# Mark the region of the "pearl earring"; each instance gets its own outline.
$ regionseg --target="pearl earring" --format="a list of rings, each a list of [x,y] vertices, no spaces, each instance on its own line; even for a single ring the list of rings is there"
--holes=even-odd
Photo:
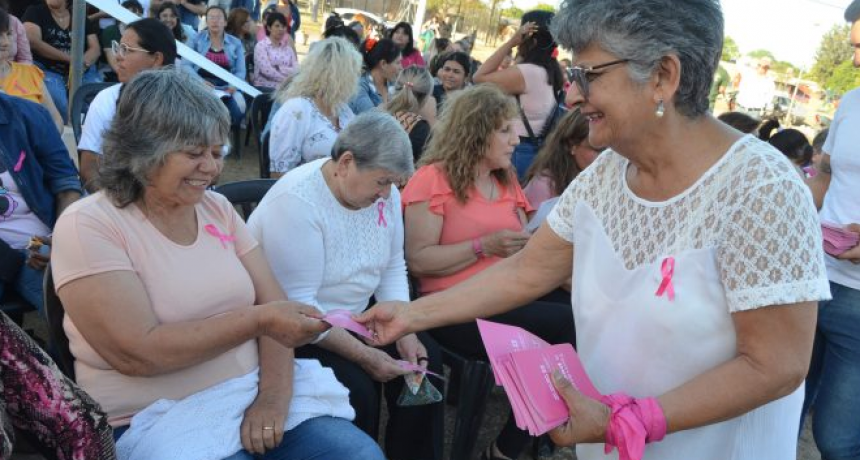
[[[662,118],[664,116],[665,112],[665,108],[663,100],[661,99],[658,103],[657,108],[655,112],[655,114],[658,118]]]

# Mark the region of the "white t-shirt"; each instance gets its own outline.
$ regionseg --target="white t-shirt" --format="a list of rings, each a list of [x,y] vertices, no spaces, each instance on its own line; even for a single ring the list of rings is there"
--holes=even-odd
[[[822,150],[829,154],[832,172],[829,188],[825,196],[820,214],[822,220],[839,224],[860,223],[860,89],[855,89],[844,96],[830,128],[829,133]],[[860,290],[860,266],[844,260],[840,260],[827,255],[826,263],[830,280],[841,285]]]
[[[767,74],[761,75],[756,71],[748,71],[743,73],[740,83],[736,100],[738,104],[745,108],[756,109],[763,109],[771,102],[774,96],[776,87],[773,78]]]
[[[274,116],[271,129],[270,154],[270,167],[272,172],[286,173],[300,164],[309,162],[321,158],[330,158],[332,148],[335,142],[338,132],[332,124],[317,108],[313,101],[306,98],[293,98],[287,100]],[[342,130],[354,117],[352,110],[344,103],[338,112],[339,125]]]
[[[399,193],[393,185],[390,196],[360,210],[350,210],[341,205],[334,196],[325,181],[321,169],[328,159],[319,159],[292,170],[278,181],[266,195],[249,219],[248,229],[261,245],[276,277],[290,299],[316,306],[323,311],[343,309],[358,313],[366,308],[372,294],[379,301],[409,301],[409,295],[403,246],[404,242],[402,214]]]
[[[113,119],[116,112],[116,107],[122,84],[116,84],[101,91],[97,94],[91,103],[87,112],[82,129],[81,138],[78,145],[78,150],[87,150],[102,156],[102,141],[104,133],[109,127]]]
[[[30,210],[11,174],[7,171],[3,171],[0,175],[0,216],[0,238],[15,249],[24,249],[32,236],[46,236],[51,234],[51,230]]]

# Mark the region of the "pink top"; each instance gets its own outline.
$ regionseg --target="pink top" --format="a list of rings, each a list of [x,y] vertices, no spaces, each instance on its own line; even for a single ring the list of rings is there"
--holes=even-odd
[[[541,174],[532,179],[524,188],[524,193],[529,202],[534,209],[538,209],[543,202],[557,196],[554,191],[551,177]]]
[[[255,86],[259,86],[275,88],[288,77],[294,74],[298,71],[298,60],[295,52],[293,48],[287,44],[283,43],[276,47],[268,37],[257,43],[254,50],[254,63],[255,63],[252,82]]]
[[[416,48],[411,54],[402,56],[401,65],[402,68],[405,69],[413,65],[423,68],[427,66],[420,52]]]
[[[535,136],[539,136],[547,119],[556,104],[552,86],[547,81],[547,74],[544,68],[534,64],[518,64],[515,68],[519,69],[525,81],[525,92],[519,96],[520,102]],[[526,137],[528,133],[518,114],[514,122],[514,128],[519,136]]]
[[[457,201],[444,172],[438,164],[420,167],[409,181],[402,194],[402,200],[404,207],[414,203],[429,201],[429,211],[444,218],[439,245],[454,244],[480,237],[502,230],[523,231],[523,225],[517,212],[518,208],[528,212],[533,211],[515,178],[507,189],[498,184],[502,194],[496,201],[489,201],[474,187],[469,193],[469,199],[465,205]],[[463,281],[489,267],[501,259],[497,257],[486,257],[455,274],[437,277],[419,277],[420,289],[424,295],[446,289]]]
[[[134,203],[122,209],[114,206],[102,191],[73,203],[61,216],[54,230],[52,268],[56,287],[60,293],[66,284],[91,275],[115,271],[130,271],[142,281],[156,318],[163,323],[168,323],[202,319],[254,304],[255,294],[252,280],[239,259],[256,247],[257,243],[247,231],[244,223],[225,197],[209,191],[195,207],[198,224],[198,238],[192,245],[182,246],[170,240],[154,227]],[[64,325],[75,362],[77,383],[97,401],[108,414],[112,426],[127,425],[130,417],[158,399],[180,399],[232,378],[244,375],[258,366],[257,341],[252,340],[209,360],[172,373],[149,377],[126,376],[120,373],[101,357],[66,315]],[[206,225],[214,225],[221,233],[235,236],[235,242],[224,242],[204,230]],[[123,309],[122,302],[117,302],[112,308]]]
[[[13,61],[21,63],[32,63],[33,60],[30,45],[27,37],[25,28],[21,21],[15,16],[9,15],[10,25],[10,30],[14,33],[15,39],[11,43],[11,47],[8,54],[13,57]]]

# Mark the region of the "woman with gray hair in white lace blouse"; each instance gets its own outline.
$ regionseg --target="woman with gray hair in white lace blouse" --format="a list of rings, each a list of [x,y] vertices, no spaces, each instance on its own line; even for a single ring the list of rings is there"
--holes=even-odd
[[[397,120],[387,113],[374,110],[359,115],[337,136],[330,157],[312,161],[288,172],[270,190],[249,219],[249,229],[261,244],[276,277],[290,299],[311,305],[323,311],[346,310],[353,314],[364,312],[372,296],[381,301],[409,301],[409,292],[404,255],[404,230],[398,185],[410,176],[414,169],[409,138]],[[441,354],[432,339],[424,334],[409,334],[399,339],[395,345],[381,348],[371,347],[344,329],[334,328],[314,343],[296,349],[296,357],[316,359],[334,371],[339,381],[350,390],[350,402],[356,411],[355,424],[375,438],[379,424],[380,390],[383,386],[389,412],[386,435],[386,455],[393,460],[441,460],[444,410],[441,402],[408,407],[398,404],[398,397],[405,388],[406,362],[442,374]],[[433,386],[442,383],[433,379]]]
[[[381,344],[414,331],[501,313],[538,297],[567,281],[571,281],[578,354],[601,396],[586,398],[561,377],[554,380],[570,411],[569,420],[550,433],[556,444],[577,445],[577,459],[780,460],[795,458],[798,424],[815,328],[816,302],[830,297],[824,265],[820,230],[811,195],[786,159],[768,145],[722,124],[708,113],[708,92],[723,44],[723,17],[717,0],[565,0],[553,22],[557,40],[576,55],[572,87],[566,99],[590,121],[589,144],[609,148],[570,185],[547,220],[522,251],[462,284],[410,304],[386,303],[378,306],[358,318],[377,333]]]

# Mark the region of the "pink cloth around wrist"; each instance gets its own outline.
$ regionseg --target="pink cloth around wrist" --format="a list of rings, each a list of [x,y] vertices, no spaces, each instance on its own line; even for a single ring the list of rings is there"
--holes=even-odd
[[[601,402],[610,407],[611,411],[610,419],[606,429],[605,454],[610,453],[613,449],[617,448],[619,452],[619,460],[640,460],[644,454],[645,443],[659,442],[665,437],[667,429],[666,419],[661,407],[655,398],[649,398],[635,399],[623,393],[618,393],[601,397]]]
[[[484,254],[482,244],[480,238],[473,238],[471,242],[473,251],[477,258],[480,259],[484,258]]]

